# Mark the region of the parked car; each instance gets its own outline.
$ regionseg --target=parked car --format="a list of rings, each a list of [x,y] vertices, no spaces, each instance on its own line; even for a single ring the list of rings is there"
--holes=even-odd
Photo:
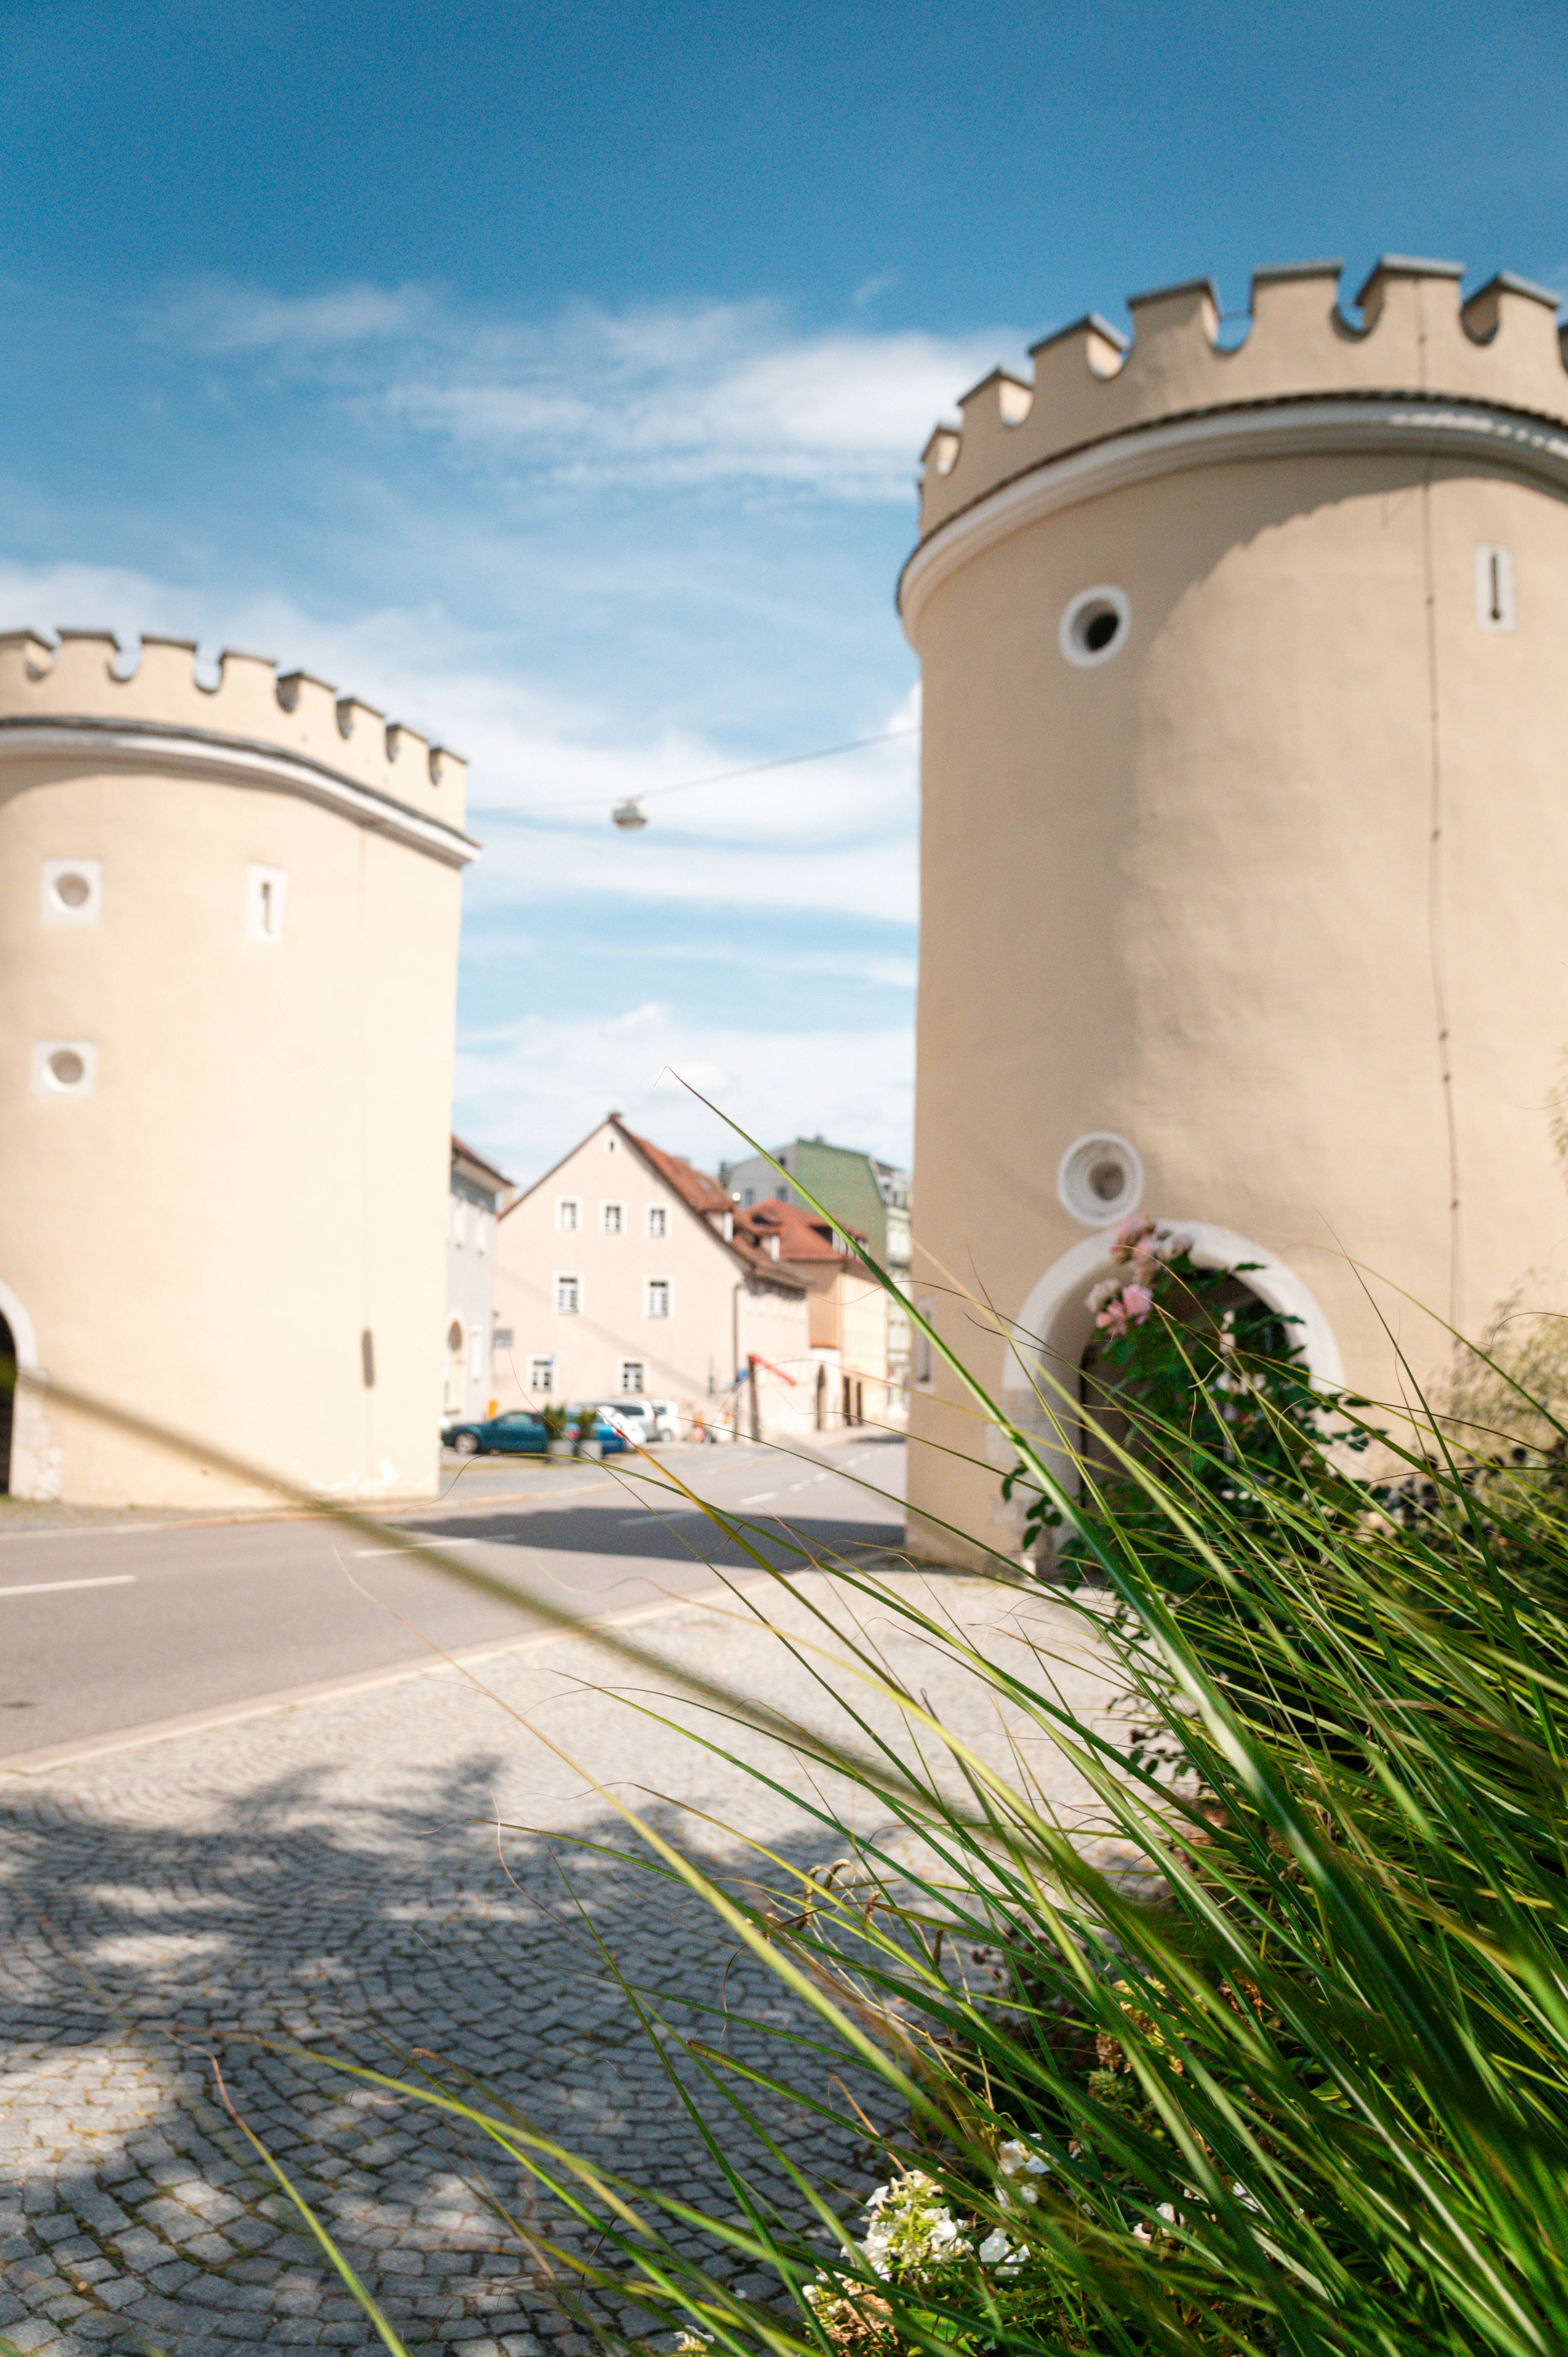
[[[603,1404],[603,1414],[632,1440],[643,1446],[679,1437],[674,1404],[638,1398],[610,1401]]]
[[[546,1437],[545,1426],[534,1413],[518,1409],[487,1419],[446,1425],[442,1431],[442,1445],[465,1457],[483,1453],[544,1453]]]
[[[545,1454],[547,1432],[541,1416],[527,1410],[513,1410],[489,1419],[450,1424],[442,1428],[442,1445],[465,1457],[486,1453]],[[622,1435],[605,1420],[601,1413],[596,1432],[604,1453],[611,1454],[625,1450],[626,1442]]]
[[[569,1406],[567,1413],[568,1427],[582,1432],[580,1419],[585,1412],[591,1412],[596,1419],[592,1436],[601,1444],[601,1453],[607,1455],[623,1452],[628,1445],[623,1434],[607,1416],[603,1405],[584,1404]]]

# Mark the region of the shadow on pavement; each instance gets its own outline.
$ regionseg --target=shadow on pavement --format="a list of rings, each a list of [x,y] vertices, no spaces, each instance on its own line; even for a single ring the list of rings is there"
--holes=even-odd
[[[618,1818],[580,1813],[577,1828],[601,1854],[527,1831],[497,1838],[493,1800],[503,1756],[478,1749],[456,1770],[403,1773],[391,1792],[362,1773],[345,1797],[342,1758],[220,1793],[175,1791],[162,1770],[155,1807],[138,1802],[133,1764],[91,1803],[13,1789],[0,1804],[0,1840],[8,1867],[0,1910],[0,2041],[6,2075],[5,2165],[15,2212],[0,2188],[0,2330],[51,2351],[161,2349],[179,2357],[228,2349],[371,2345],[376,2337],[212,2100],[215,2054],[242,2112],[306,2190],[411,2344],[520,2355],[572,2334],[513,2222],[561,2232],[515,2169],[471,2134],[246,2039],[286,2038],[384,2069],[426,2049],[493,2087],[536,2127],[612,2168],[733,2212],[734,2201],[586,1929],[587,1924],[679,2031],[694,2031],[741,2062],[774,2069],[838,2113],[841,2129],[779,2101],[761,2104],[782,2150],[846,2202],[868,2190],[851,2158],[858,2134],[841,2087],[875,2113],[879,2096],[847,2072],[785,2041],[803,2022],[780,1987],[693,1898],[607,1853],[628,1843]],[[756,2175],[797,2212],[785,2175],[759,2151]],[[663,1831],[693,1850],[693,1821],[660,1807]],[[816,1855],[811,1836],[779,1844],[803,1866]],[[722,2131],[731,2158],[746,2139],[730,2115]],[[734,1875],[739,1857],[709,1846],[709,1863]],[[667,2034],[662,2051],[688,2079],[682,2049]]]

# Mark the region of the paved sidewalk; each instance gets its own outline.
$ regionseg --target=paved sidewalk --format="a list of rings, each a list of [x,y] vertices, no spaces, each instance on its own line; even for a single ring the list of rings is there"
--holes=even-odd
[[[285,2350],[372,2345],[374,2333],[213,2100],[216,2055],[241,2111],[322,2212],[408,2341],[472,2356],[586,2348],[506,2220],[554,2226],[524,2180],[470,2135],[316,2065],[245,2045],[247,2032],[396,2070],[415,2046],[486,2082],[548,2133],[609,2167],[724,2205],[716,2172],[585,1927],[590,1924],[628,1979],[655,1991],[666,2018],[831,2099],[827,2067],[776,2039],[801,2018],[774,1981],[696,1900],[612,1855],[634,1845],[574,1760],[728,1877],[754,1870],[735,1827],[806,1864],[829,1854],[789,1792],[805,1792],[804,1772],[787,1760],[777,1796],[632,1706],[655,1700],[656,1680],[574,1640],[526,1647],[483,1666],[489,1700],[453,1669],[28,1776],[0,1776],[0,2335],[24,2352]],[[806,1673],[732,1603],[683,1606],[629,1632],[810,1720],[832,1721]],[[990,1696],[880,1617],[887,1657],[977,1742],[1001,1745]],[[768,2114],[782,2147],[849,2205],[865,2194],[853,2124],[840,2131],[780,2101]],[[900,1584],[1004,1646],[1016,1597],[976,1581],[900,1575]],[[1076,1708],[1098,1713],[1105,1690],[1059,1606],[1029,1598],[1021,1609],[1078,1663],[1061,1674]],[[1050,1754],[1039,1772],[1065,1810],[1082,1813],[1085,1798]],[[720,1739],[779,1770],[779,1755],[721,1727]]]

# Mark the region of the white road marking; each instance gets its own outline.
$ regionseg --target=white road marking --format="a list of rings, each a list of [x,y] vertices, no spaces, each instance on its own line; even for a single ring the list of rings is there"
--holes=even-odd
[[[479,1539],[471,1537],[440,1537],[435,1534],[423,1534],[398,1546],[358,1549],[354,1551],[355,1558],[408,1555],[423,1545],[448,1548],[471,1546],[483,1543]]]
[[[750,1497],[744,1498],[737,1502],[742,1506],[748,1506],[770,1501],[779,1493],[776,1491],[772,1489],[768,1491],[756,1494]]]
[[[0,1596],[19,1596],[74,1589],[96,1588],[115,1585],[136,1584],[136,1575],[118,1575],[104,1577],[25,1584],[0,1587]]]

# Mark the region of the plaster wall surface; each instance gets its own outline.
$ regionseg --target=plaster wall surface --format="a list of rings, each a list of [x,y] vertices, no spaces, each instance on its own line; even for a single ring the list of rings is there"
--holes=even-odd
[[[474,1418],[487,1416],[494,1394],[493,1356],[495,1238],[497,1223],[497,1193],[459,1167],[455,1154],[450,1184],[446,1263],[446,1325],[444,1355],[443,1414],[449,1417]]]
[[[917,1128],[916,1291],[985,1379],[1026,1412],[1020,1367],[949,1286],[983,1292],[1015,1318],[1054,1263],[1093,1233],[1060,1205],[1054,1180],[1065,1147],[1097,1130],[1127,1136],[1143,1158],[1144,1211],[1226,1228],[1289,1265],[1320,1303],[1353,1386],[1398,1396],[1397,1341],[1422,1379],[1440,1377],[1448,1351],[1440,1318],[1475,1335],[1514,1286],[1555,1307],[1568,1279],[1568,1207],[1549,1131],[1568,1023],[1560,911],[1568,895],[1567,511],[1564,490],[1505,461],[1460,455],[1434,443],[1195,462],[1072,502],[996,536],[924,590],[910,626],[924,665],[923,914]],[[914,1509],[993,1541],[994,1452],[940,1366],[914,1398],[915,1434],[972,1452],[970,1467],[917,1448],[910,1469]],[[1104,583],[1125,593],[1129,620],[1111,658],[1084,667],[1063,659],[1058,621],[1077,592]],[[1512,629],[1484,629],[1477,608],[1477,549],[1498,544],[1511,558],[1517,607]]]
[[[38,682],[0,679],[0,1276],[25,1310],[49,1376],[193,1439],[192,1457],[86,1419],[45,1390],[21,1401],[10,1472],[14,1490],[94,1502],[230,1503],[263,1494],[201,1456],[201,1443],[312,1487],[353,1496],[427,1495],[435,1488],[455,985],[462,838],[438,856],[257,768],[241,782],[220,742],[180,750],[117,705],[113,742],[69,724],[86,691],[43,717],[62,726],[46,746],[7,725]],[[45,862],[97,862],[102,897],[95,921],[47,921]],[[91,1092],[52,1092],[38,1085],[40,1042],[90,1049]],[[257,937],[252,868],[287,879],[275,938]]]

